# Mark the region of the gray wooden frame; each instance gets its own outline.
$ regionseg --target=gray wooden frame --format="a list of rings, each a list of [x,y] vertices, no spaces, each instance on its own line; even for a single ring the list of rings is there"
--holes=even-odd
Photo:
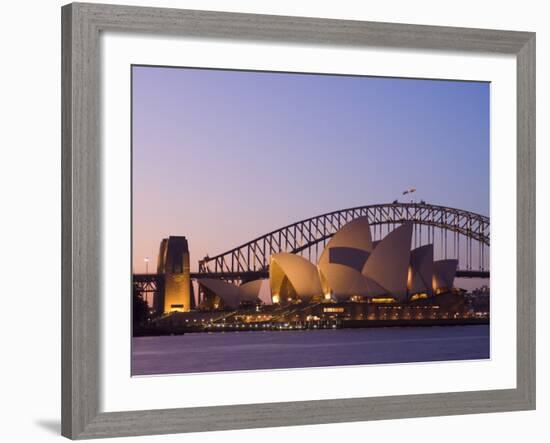
[[[62,389],[62,434],[70,438],[89,438],[344,422],[384,419],[535,409],[535,33],[307,18],[75,3],[62,7]],[[308,43],[347,46],[377,46],[511,54],[517,57],[517,248],[517,389],[379,397],[138,411],[104,412],[99,411],[99,331],[100,258],[101,164],[99,141],[99,96],[100,60],[99,37],[101,31],[166,34],[217,38]]]

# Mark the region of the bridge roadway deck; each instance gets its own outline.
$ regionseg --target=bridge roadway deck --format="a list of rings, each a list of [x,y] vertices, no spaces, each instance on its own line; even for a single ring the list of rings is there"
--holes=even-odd
[[[241,272],[228,272],[216,273],[214,272],[208,273],[191,272],[191,278],[205,278],[242,279],[248,281],[263,278],[269,278],[268,271],[243,271]],[[490,278],[490,272],[482,270],[458,270],[455,277],[462,278]],[[159,274],[134,274],[134,281],[141,282],[154,281],[159,278]]]

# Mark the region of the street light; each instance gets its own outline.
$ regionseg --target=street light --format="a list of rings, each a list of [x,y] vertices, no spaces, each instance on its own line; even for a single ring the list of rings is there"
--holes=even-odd
[[[144,258],[146,270],[146,274],[148,274],[148,268],[149,258],[147,257]]]

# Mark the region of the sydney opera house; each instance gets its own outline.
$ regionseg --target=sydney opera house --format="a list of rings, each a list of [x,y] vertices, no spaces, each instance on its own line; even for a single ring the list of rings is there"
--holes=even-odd
[[[348,223],[332,236],[316,264],[311,262],[301,256],[289,253],[279,253],[271,256],[269,267],[269,284],[272,303],[281,306],[292,304],[326,301],[342,302],[347,301],[359,301],[375,303],[405,303],[434,297],[452,291],[458,260],[434,260],[433,244],[429,244],[411,250],[413,223],[405,223],[396,228],[380,241],[373,241],[367,217],[360,217]],[[234,309],[243,304],[256,303],[263,280],[251,281],[238,286],[217,279],[198,279],[199,290],[202,295],[201,309]]]
[[[330,239],[314,263],[297,254],[282,252],[271,255],[265,278],[235,284],[229,281],[198,273],[194,275],[190,272],[188,243],[185,237],[169,237],[161,242],[157,273],[163,276],[154,297],[152,326],[158,329],[150,333],[179,333],[189,331],[225,331],[229,330],[341,328],[414,325],[476,324],[489,321],[488,303],[475,305],[465,291],[454,286],[458,263],[455,259],[435,260],[433,243],[412,248],[414,224],[410,222],[402,223],[378,241],[373,241],[368,217],[358,217],[340,228]]]

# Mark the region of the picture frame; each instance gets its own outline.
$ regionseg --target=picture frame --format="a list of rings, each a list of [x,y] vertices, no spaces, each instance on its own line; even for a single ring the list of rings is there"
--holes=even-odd
[[[530,32],[505,31],[294,17],[78,3],[62,7],[62,434],[69,438],[78,439],[346,422],[400,418],[526,410],[535,409],[535,34]],[[101,312],[99,298],[101,287],[101,211],[102,161],[100,153],[100,33],[105,31],[296,43],[311,43],[344,47],[375,47],[441,50],[514,55],[517,66],[517,387],[512,389],[306,401],[115,412],[102,412],[100,406],[100,354]]]

